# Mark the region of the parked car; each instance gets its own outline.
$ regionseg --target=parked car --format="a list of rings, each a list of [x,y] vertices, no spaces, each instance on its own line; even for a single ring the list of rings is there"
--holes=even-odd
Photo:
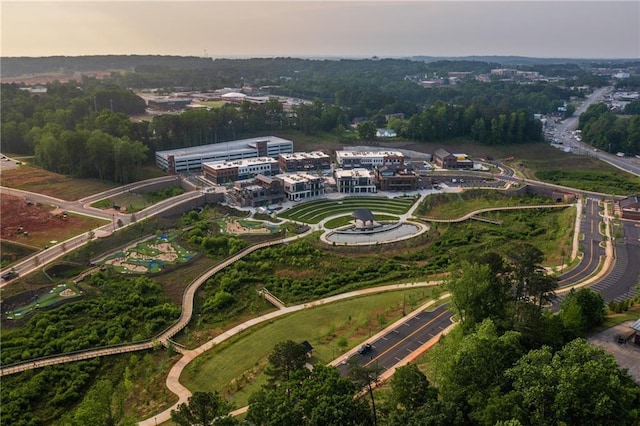
[[[18,276],[19,274],[18,272],[14,270],[10,270],[2,274],[1,278],[5,281],[8,281]]]
[[[358,349],[358,353],[361,355],[363,355],[369,352],[372,348],[371,344],[367,343],[363,345]]]

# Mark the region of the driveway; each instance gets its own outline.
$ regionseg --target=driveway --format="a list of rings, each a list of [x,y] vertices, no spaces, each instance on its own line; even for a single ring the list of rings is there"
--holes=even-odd
[[[601,348],[615,357],[620,367],[627,370],[636,383],[640,384],[640,346],[636,345],[630,341],[623,344],[618,343],[618,335],[627,336],[633,331],[630,326],[634,321],[627,321],[620,324],[592,335],[587,340],[590,344]]]

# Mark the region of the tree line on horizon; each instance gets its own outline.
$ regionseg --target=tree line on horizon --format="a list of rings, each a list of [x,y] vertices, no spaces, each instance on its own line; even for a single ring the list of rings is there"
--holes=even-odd
[[[305,135],[329,135],[339,141],[374,140],[375,128],[387,126],[394,129],[401,139],[425,142],[443,142],[456,138],[464,138],[482,144],[502,145],[543,140],[540,123],[533,118],[534,113],[551,113],[567,103],[570,98],[584,96],[570,86],[592,78],[594,86],[604,84],[604,79],[593,76],[576,64],[538,66],[550,72],[571,75],[563,84],[544,82],[523,84],[501,81],[483,83],[470,79],[457,84],[425,89],[417,84],[417,79],[427,76],[443,76],[451,69],[485,73],[498,64],[474,61],[440,61],[428,63],[408,60],[311,60],[287,58],[210,61],[215,67],[200,59],[185,62],[178,58],[149,57],[149,62],[140,61],[134,71],[116,72],[102,80],[84,76],[81,82],[47,84],[47,95],[31,95],[17,84],[2,84],[3,107],[0,140],[4,152],[34,156],[36,164],[54,172],[126,183],[136,179],[136,166],[150,160],[155,151],[223,142],[262,133],[298,131]],[[287,111],[275,99],[263,104],[242,103],[209,110],[189,110],[179,115],[161,114],[148,121],[130,121],[129,116],[145,113],[145,103],[128,88],[133,87],[175,87],[183,83],[188,87],[213,88],[265,84],[273,94],[292,96],[313,100]],[[349,130],[355,119],[364,120],[365,126],[355,134]],[[400,113],[406,117],[387,120],[386,115]],[[190,76],[191,82],[183,82],[179,76]],[[166,79],[158,82],[154,76]],[[535,69],[531,64],[524,69]]]

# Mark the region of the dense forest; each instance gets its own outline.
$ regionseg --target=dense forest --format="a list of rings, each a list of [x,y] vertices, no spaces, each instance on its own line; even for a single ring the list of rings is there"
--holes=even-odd
[[[185,60],[184,66],[177,68],[178,58],[144,57],[133,70],[115,72],[101,80],[85,76],[80,81],[47,83],[47,94],[32,95],[17,84],[2,84],[2,123],[1,141],[4,152],[34,156],[36,164],[53,171],[80,177],[92,177],[126,183],[135,179],[135,166],[146,161],[158,150],[217,143],[257,134],[293,130],[309,135],[327,132],[344,137],[354,119],[364,120],[374,127],[392,127],[401,139],[430,142],[462,137],[483,144],[511,144],[542,140],[541,127],[533,113],[550,113],[582,94],[572,89],[578,78],[588,78],[589,74],[575,64],[539,66],[550,72],[572,74],[563,85],[544,81],[524,84],[497,80],[484,83],[471,79],[448,85],[447,71],[486,73],[499,64],[469,61],[449,61],[427,62],[393,59],[371,60],[309,60],[288,58],[208,61],[201,59]],[[291,96],[311,100],[288,111],[275,99],[263,104],[245,103],[207,110],[191,110],[179,115],[157,115],[150,121],[130,121],[128,116],[145,113],[145,102],[133,92],[134,88],[172,88],[183,85],[190,89],[209,90],[222,87],[267,86],[270,94]],[[426,77],[442,79],[443,86],[431,88],[422,87],[417,83]],[[406,118],[387,120],[384,115],[400,113]],[[360,139],[373,140],[371,132],[359,132]]]
[[[81,86],[70,84],[52,83],[47,86],[47,96],[31,97],[28,91],[21,90],[15,85],[2,84],[2,103],[1,144],[4,152],[16,154],[35,155],[35,162],[42,167],[55,172],[81,177],[92,177],[126,183],[136,179],[136,166],[147,160],[149,148],[144,145],[140,126],[130,120],[128,114],[142,113],[145,109],[145,102],[133,93],[115,86],[98,84]]]
[[[543,256],[535,247],[524,244],[516,247],[508,258],[490,252],[460,264],[446,284],[452,295],[451,304],[461,324],[428,354],[427,375],[414,364],[399,368],[383,391],[374,390],[382,371],[375,365],[350,364],[348,377],[342,377],[334,367],[317,366],[310,372],[306,367],[305,349],[291,340],[275,344],[266,369],[267,383],[251,395],[245,424],[256,425],[296,424],[301,425],[335,424],[346,425],[554,425],[561,424],[636,425],[640,417],[640,389],[625,372],[618,369],[614,358],[598,348],[591,347],[580,336],[602,323],[605,316],[605,305],[600,295],[587,288],[572,291],[563,299],[558,315],[551,315],[542,305],[552,297],[557,281],[546,274],[540,264]],[[180,425],[199,424],[205,417],[225,419],[220,424],[243,424],[226,416],[232,408],[218,392],[195,392],[188,404],[181,404],[171,418]]]
[[[628,154],[636,154],[640,153],[640,101],[635,101],[626,105],[624,112],[629,115],[623,116],[613,113],[606,105],[602,103],[592,105],[579,117],[579,126],[582,130],[582,135],[584,140],[593,146],[600,149],[611,153],[622,152]]]
[[[558,287],[557,279],[544,273],[542,251],[526,243],[511,244],[507,254],[477,251],[477,255],[455,259],[444,288],[452,294],[449,305],[459,319],[459,326],[433,349],[423,372],[414,365],[401,369],[386,388],[373,391],[381,371],[374,367],[351,366],[350,376],[342,377],[335,368],[318,365],[310,372],[304,365],[308,360],[298,344],[287,342],[277,343],[264,371],[269,380],[251,396],[246,425],[285,424],[406,425],[585,424],[636,425],[639,418],[640,389],[624,371],[619,370],[613,357],[588,345],[580,338],[604,322],[606,309],[602,296],[588,289],[574,290],[564,297],[556,316],[545,307]],[[2,364],[49,354],[149,338],[178,317],[179,308],[169,303],[160,285],[150,278],[125,278],[101,271],[86,282],[86,288],[95,288],[87,299],[35,314],[20,328],[3,331]],[[115,361],[117,372],[111,370],[103,359],[31,371],[5,379],[1,412],[3,420],[18,425],[60,424],[83,425],[90,419],[96,425],[134,425],[125,397],[153,366],[149,353]],[[199,325],[214,324],[242,312],[257,284],[271,276],[275,281],[274,264],[299,269],[327,256],[307,240],[258,251],[207,281],[198,303]],[[300,282],[286,282],[281,289],[272,281],[266,284],[284,296],[288,288],[293,300],[319,297],[359,283],[404,279],[415,276],[400,253],[386,261],[348,272],[341,277],[330,273],[325,283],[311,280],[306,290]],[[199,247],[211,258],[224,258],[246,244],[232,237],[209,237],[210,226],[195,210],[182,217],[182,223],[190,225],[182,240],[192,247]],[[188,404],[181,405],[172,418],[178,424],[197,424],[197,414],[225,418],[220,424],[238,424],[235,419],[224,417],[233,407],[214,390],[203,395],[196,391]],[[363,389],[367,391],[359,398],[353,398]]]

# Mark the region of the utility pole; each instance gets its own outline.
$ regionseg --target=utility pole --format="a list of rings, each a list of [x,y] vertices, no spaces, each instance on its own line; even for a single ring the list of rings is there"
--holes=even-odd
[[[403,299],[402,314],[403,318],[406,314],[406,309],[405,311],[406,303],[406,293],[403,293]]]

